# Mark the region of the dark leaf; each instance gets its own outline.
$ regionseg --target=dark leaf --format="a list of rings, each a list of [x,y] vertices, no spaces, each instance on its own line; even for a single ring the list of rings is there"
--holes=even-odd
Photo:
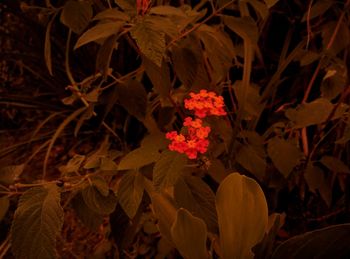
[[[125,22],[119,21],[115,21],[117,22],[100,23],[93,27],[88,30],[81,35],[73,49],[76,49],[84,45],[93,41],[99,40],[103,38],[106,38],[119,32],[124,23]]]
[[[294,144],[290,142],[278,137],[274,137],[268,141],[268,146],[267,150],[268,154],[276,168],[287,178],[294,168],[299,164],[301,159],[303,155],[300,149]]]
[[[180,46],[173,46],[171,52],[172,59],[174,68],[176,75],[180,80],[187,88],[191,88],[193,83],[195,80],[197,75],[200,62],[200,58],[197,54],[195,50],[193,50],[190,46],[198,42],[194,40],[187,40]],[[185,44],[187,41],[187,45]]]
[[[299,105],[296,109],[288,109],[285,114],[287,118],[293,122],[295,128],[301,128],[316,124],[320,124],[326,121],[326,120],[332,111],[333,107],[332,103],[328,99],[319,98],[312,102]]]
[[[207,231],[206,226],[203,220],[192,215],[186,209],[180,208],[177,212],[175,220],[171,228],[171,233],[172,239],[180,253],[184,258],[199,259],[208,258],[208,254],[206,246],[207,236]]]
[[[223,20],[225,24],[226,25],[234,32],[242,38],[242,39],[247,40],[254,44],[258,42],[258,39],[259,35],[257,26],[254,20],[250,16],[246,16],[239,18],[234,17],[230,16],[224,16]]]
[[[108,73],[110,63],[113,52],[113,51],[117,49],[118,45],[116,41],[117,37],[117,35],[110,35],[104,42],[99,49],[96,59],[96,70],[102,73],[104,77],[106,77]]]
[[[321,163],[327,167],[327,168],[335,173],[345,173],[350,174],[350,170],[348,166],[342,162],[339,158],[331,156],[323,156],[320,160]]]
[[[56,258],[56,239],[62,228],[64,215],[63,210],[60,204],[60,193],[58,187],[54,184],[49,184],[44,187],[37,187],[27,190],[21,197],[13,219],[11,230],[11,241],[12,251],[16,258],[22,258],[35,259],[39,258],[44,259],[49,259]]]
[[[164,188],[174,186],[177,180],[181,175],[186,166],[187,158],[185,155],[175,152],[168,150],[166,150],[161,153],[159,160],[156,161],[153,171],[153,181],[155,188],[159,191]]]
[[[109,9],[109,8],[99,13],[92,19],[95,20],[103,20],[108,19],[112,20],[129,21],[130,19],[130,17],[125,13],[115,8]]]
[[[7,185],[13,184],[21,174],[22,174],[25,167],[25,164],[21,164],[19,165],[13,165],[7,166],[0,168],[0,183]]]
[[[0,223],[5,216],[8,210],[10,204],[8,196],[2,196],[4,197],[0,197]]]
[[[165,32],[158,30],[156,30],[153,22],[149,19],[145,18],[132,27],[130,31],[131,36],[136,41],[137,45],[142,53],[159,67],[161,67],[162,62],[165,51]]]
[[[109,192],[108,196],[103,195],[98,188],[94,185],[89,185],[82,190],[82,196],[87,206],[96,213],[100,214],[101,215],[107,215],[113,212],[115,208],[117,203],[117,199],[114,194],[113,192],[109,191]]]
[[[236,156],[236,161],[244,168],[255,176],[260,180],[261,180],[265,177],[266,167],[266,161],[265,159],[254,146],[250,145],[243,145],[239,150]]]
[[[117,84],[117,90],[118,100],[121,106],[127,110],[131,114],[129,115],[135,116],[138,120],[142,121],[145,117],[147,108],[147,94],[145,89],[143,85],[139,82],[135,80],[130,80],[125,84]]]
[[[209,231],[213,233],[218,233],[218,227],[216,210],[215,205],[215,195],[208,185],[199,178],[192,176],[187,176],[179,179],[174,187],[174,196],[175,200],[180,208],[182,207],[185,208],[194,215],[204,220],[207,226]]]
[[[163,59],[161,66],[162,67],[158,67],[156,64],[146,57],[143,57],[142,59],[145,70],[147,75],[150,79],[156,92],[159,94],[162,99],[167,99],[170,93],[171,88],[170,73],[168,65]]]
[[[70,0],[66,2],[64,6],[61,14],[60,21],[74,32],[78,34],[80,34],[87,26],[92,18],[93,12],[91,4],[89,1],[78,1]]]
[[[103,223],[103,216],[98,213],[97,213],[89,208],[84,201],[82,196],[79,192],[72,200],[72,206],[76,213],[78,217],[82,222],[83,224],[89,228],[94,231],[97,231],[99,226]]]
[[[123,209],[130,219],[134,218],[139,207],[141,203],[144,190],[143,176],[140,172],[135,170],[132,170],[125,173],[120,182],[117,194],[119,203]]]
[[[271,259],[278,259],[282,258],[287,259],[300,259],[317,258],[321,259],[338,258],[350,258],[350,246],[348,245],[350,241],[350,224],[343,224],[339,225],[336,225],[313,231],[300,235],[294,237],[289,239],[277,247]]]
[[[317,1],[312,3],[314,3],[311,8],[311,9],[307,11],[304,15],[302,19],[302,22],[306,21],[308,19],[312,19],[320,16],[324,14],[328,9],[334,5],[334,2],[331,0],[321,0]]]
[[[179,8],[174,7],[170,6],[162,5],[164,6],[156,6],[150,9],[149,13],[152,14],[160,15],[165,16],[174,16],[187,17],[186,13],[182,10]]]

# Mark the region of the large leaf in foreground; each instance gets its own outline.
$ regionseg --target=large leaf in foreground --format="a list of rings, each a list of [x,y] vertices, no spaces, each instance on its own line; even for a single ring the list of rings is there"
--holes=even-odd
[[[16,258],[39,259],[49,259],[56,258],[56,237],[61,230],[63,223],[63,210],[60,204],[60,193],[58,187],[55,185],[51,184],[44,187],[37,187],[27,190],[21,197],[16,211],[14,217],[11,230],[11,237],[12,251]]]
[[[216,198],[216,203],[218,218],[222,256],[223,259],[253,258],[252,248],[263,238],[267,229],[268,221],[268,212],[266,200],[263,192],[258,183],[252,179],[237,173],[233,173],[226,177],[220,185],[217,191]]]
[[[207,231],[206,226],[203,220],[192,215],[186,209],[180,208],[177,212],[175,220],[171,228],[171,235],[176,247],[184,258],[193,259],[201,259],[208,258],[208,255],[206,247],[207,235]]]
[[[293,259],[291,258],[299,259],[316,258],[320,259],[337,258],[350,258],[350,224],[342,224],[321,229],[314,231],[308,232],[302,235],[299,235],[289,239],[277,247],[272,257],[274,259],[284,258],[285,259]]]

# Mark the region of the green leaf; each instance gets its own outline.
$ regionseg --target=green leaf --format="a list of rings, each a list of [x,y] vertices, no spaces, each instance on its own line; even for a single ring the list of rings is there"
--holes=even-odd
[[[82,196],[87,206],[96,213],[103,215],[108,215],[112,213],[115,209],[117,203],[117,199],[115,196],[113,192],[109,191],[109,194],[106,196],[99,191],[101,190],[100,185],[98,189],[94,184],[86,187],[82,190]]]
[[[293,122],[295,128],[301,128],[306,127],[311,125],[320,124],[326,121],[333,109],[332,103],[328,100],[323,98],[319,98],[312,102],[299,105],[296,109],[288,109],[285,114],[287,118]]]
[[[5,196],[0,198],[0,223],[5,216],[8,210],[10,204],[8,196]]]
[[[156,217],[158,220],[158,227],[162,237],[166,238],[168,242],[172,243],[171,228],[175,219],[176,214],[176,210],[172,200],[167,196],[163,194],[161,194],[157,192],[151,192],[153,193],[148,193],[151,197],[152,204],[152,208]]]
[[[143,176],[140,172],[135,170],[127,171],[126,174],[122,177],[117,194],[119,203],[123,209],[130,219],[134,218],[141,203],[143,195],[144,189],[144,181]]]
[[[153,171],[153,182],[155,187],[158,191],[164,189],[162,188],[170,187],[174,186],[176,182],[185,168],[187,160],[186,155],[182,154],[168,150],[166,150],[161,153],[159,160],[155,164]]]
[[[155,30],[153,22],[149,19],[145,18],[132,27],[130,31],[131,36],[136,42],[142,53],[159,67],[161,67],[163,56],[165,52],[166,45],[165,44],[165,33],[159,30]]]
[[[254,258],[259,259],[269,258],[271,255],[276,241],[276,237],[281,227],[283,226],[286,214],[272,213],[274,214],[269,215],[268,221],[269,223],[268,229],[269,229],[268,233],[263,238],[262,242],[258,243],[253,249],[254,254]]]
[[[236,160],[240,165],[251,173],[255,176],[260,180],[263,180],[265,176],[266,168],[267,164],[263,154],[260,154],[259,149],[258,149],[251,145],[243,145],[239,150],[236,156]]]
[[[309,11],[308,9],[307,11],[304,15],[301,21],[304,22],[308,19],[313,19],[322,15],[335,4],[334,3],[332,0],[319,0],[315,2],[312,3],[314,3]]]
[[[190,47],[190,45],[187,46],[179,47],[176,46],[172,47],[171,53],[174,69],[177,76],[180,80],[187,88],[191,88],[193,83],[196,78],[198,71],[200,61],[198,56],[196,54]]]
[[[86,204],[80,192],[79,194],[75,195],[71,202],[72,206],[76,213],[78,217],[82,222],[85,226],[94,231],[97,231],[99,227],[103,222],[103,216],[90,209]]]
[[[227,149],[227,146],[228,148],[232,140],[232,127],[228,123],[226,119],[222,117],[212,116],[213,117],[209,117],[207,120],[211,128],[211,134],[216,134],[224,143]]]
[[[101,161],[100,170],[105,171],[117,171],[118,169],[118,165],[109,157],[101,157]]]
[[[64,174],[77,172],[79,171],[83,161],[85,160],[85,156],[83,155],[75,154],[68,162],[66,165],[59,167],[59,170]]]
[[[349,244],[350,240],[350,224],[340,224],[305,233],[291,238],[279,245],[273,254],[272,259],[288,258],[325,258],[349,258],[350,254],[350,248]]]
[[[159,67],[153,62],[146,57],[142,57],[143,65],[145,69],[147,75],[151,81],[153,86],[155,90],[160,96],[162,99],[166,100],[170,93],[171,88],[170,73],[168,65],[163,59],[161,67]]]
[[[158,6],[152,7],[149,11],[150,15],[151,14],[166,16],[174,16],[187,17],[186,13],[182,10],[182,9],[170,6],[162,5],[163,6]]]
[[[350,139],[350,123],[348,123],[345,127],[342,137],[335,142],[338,144],[343,144],[347,143]]]
[[[244,119],[249,120],[253,117],[252,116],[256,117],[260,116],[261,110],[263,106],[263,104],[261,101],[261,97],[259,93],[259,89],[257,86],[251,85],[245,89],[243,84],[241,80],[238,80],[234,83],[233,88],[234,92],[236,96],[238,103],[239,106],[244,106]],[[245,99],[244,98],[244,94],[245,96],[246,94]]]
[[[268,7],[269,9],[275,5],[279,0],[264,0],[264,1]]]
[[[264,20],[266,19],[269,13],[268,7],[269,8],[272,6],[268,6],[267,3],[263,3],[257,0],[247,0],[247,1],[254,9],[259,15],[260,13],[261,18]]]
[[[91,177],[90,180],[92,184],[103,196],[107,197],[109,194],[109,188],[108,184],[105,179],[99,176],[93,176],[95,177]]]
[[[302,157],[303,157],[303,153],[301,151],[297,146],[290,142],[278,137],[273,137],[268,142],[268,146],[267,150],[268,154],[276,168],[287,178],[294,168],[299,164]]]
[[[252,179],[234,172],[228,176],[220,185],[216,194],[216,208],[217,208],[222,258],[227,259],[253,258],[253,254],[251,250],[258,242],[262,240],[267,229],[268,221],[268,210],[266,200],[263,192],[258,183]]]
[[[51,48],[51,43],[50,39],[51,33],[52,25],[58,13],[57,11],[52,17],[48,23],[46,27],[45,40],[44,51],[44,55],[45,63],[51,76],[53,75],[52,67]]]
[[[305,66],[309,65],[318,60],[321,58],[321,54],[320,53],[308,50],[300,49],[300,52],[297,56],[295,60],[300,62],[300,66]]]
[[[129,115],[135,116],[138,120],[142,121],[146,116],[147,104],[147,93],[142,83],[135,80],[130,80],[125,84],[118,84],[116,89],[118,97],[118,100],[121,106],[127,110],[131,114]]]
[[[177,212],[175,220],[171,228],[171,235],[176,247],[184,258],[193,259],[198,259],[209,258],[208,253],[206,247],[207,235],[207,231],[205,223],[201,219],[194,216],[189,212],[186,209],[180,208]]]
[[[80,34],[87,26],[92,18],[93,12],[91,4],[89,1],[78,1],[70,0],[65,3],[60,18],[61,23],[65,25],[69,28],[74,32],[78,34]]]
[[[89,29],[81,35],[76,44],[73,49],[76,49],[88,43],[104,38],[106,38],[119,32],[124,23],[125,22],[117,21],[116,22],[112,22],[100,23],[93,27]]]
[[[350,174],[350,170],[348,166],[346,164],[336,157],[328,156],[323,156],[320,160],[321,163],[327,167],[327,168],[335,173],[345,173]]]
[[[326,203],[329,208],[331,205],[332,196],[331,187],[329,182],[325,176],[325,174],[321,168],[317,166],[315,166],[311,161],[307,166],[305,171],[304,176],[305,179],[311,192],[316,193],[317,193],[317,189],[318,190],[322,198]]]
[[[346,65],[342,61],[338,61],[331,65],[326,69],[326,74],[323,78],[322,84],[321,85],[321,89],[322,97],[323,97],[329,100],[332,100],[338,96],[339,96],[346,86],[348,77],[347,74],[348,73]]]
[[[141,142],[141,147],[146,148],[150,150],[157,151],[161,151],[167,148],[169,142],[170,141],[166,139],[163,133],[151,133],[153,134],[146,135]]]
[[[207,226],[209,231],[213,233],[218,233],[218,226],[216,210],[215,205],[215,195],[208,185],[204,182],[198,177],[192,176],[187,176],[179,179],[174,187],[174,198],[176,202],[180,208],[182,207],[186,209],[195,216],[200,218],[204,220]]]
[[[7,166],[0,168],[0,183],[7,185],[13,184],[21,174],[22,174],[25,167],[25,164],[21,164],[19,165],[13,165]]]
[[[117,8],[113,8],[111,9],[109,8],[99,13],[92,19],[95,20],[102,20],[106,19],[115,20],[125,21],[129,21],[130,19],[129,15],[121,11],[120,12]]]
[[[343,22],[338,25],[338,22],[331,20],[331,21],[323,25],[321,29],[322,33],[322,41],[323,49],[328,51],[331,55],[336,55],[341,51],[349,46],[350,40],[350,33],[348,25],[344,22]],[[333,35],[334,32],[338,26],[340,26],[339,27],[337,32],[334,38],[332,39]],[[328,50],[328,45],[331,40],[332,40],[332,43],[329,49]]]
[[[243,39],[245,40],[249,40],[251,43],[256,44],[258,41],[259,36],[258,29],[256,23],[253,19],[253,18],[249,16],[245,16],[240,18],[229,16],[224,16],[223,20],[225,25],[238,35]]]
[[[126,12],[131,13],[134,15],[136,15],[136,1],[131,0],[114,0],[114,1],[120,8]]]
[[[214,27],[203,24],[196,31],[205,48],[205,52],[208,57],[210,64],[210,68],[212,71],[215,82],[222,80],[226,76],[229,69],[232,65],[232,60],[235,56],[234,49],[232,42],[226,34],[218,27]]]
[[[12,251],[16,258],[51,259],[57,257],[55,249],[56,249],[56,239],[62,228],[64,215],[62,207],[60,205],[60,195],[59,188],[53,184],[49,184],[44,187],[37,187],[27,190],[21,197],[19,201],[18,208],[16,209],[11,229],[11,237]]]
[[[109,67],[113,52],[118,47],[118,43],[116,41],[118,36],[116,35],[111,35],[105,40],[99,49],[96,59],[96,70],[101,72],[102,73],[104,77],[106,77],[108,73]]]
[[[228,175],[228,171],[226,169],[224,165],[220,159],[211,159],[210,161],[210,165],[208,169],[208,171],[210,175],[215,181],[219,183]]]
[[[155,148],[151,145],[144,145],[139,148],[135,149],[122,158],[118,166],[118,170],[124,170],[137,169],[149,164],[156,162],[160,157],[160,152],[159,154],[158,149]]]

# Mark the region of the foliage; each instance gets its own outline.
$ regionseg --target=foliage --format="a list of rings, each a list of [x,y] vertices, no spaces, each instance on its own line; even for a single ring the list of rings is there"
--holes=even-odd
[[[5,0],[0,6],[0,68],[0,258],[12,255],[17,258],[86,258],[133,257],[161,258],[170,257],[199,258],[272,258],[349,257],[348,241],[350,190],[349,54],[350,46],[349,15],[350,1],[225,0],[201,1],[99,0],[67,0],[53,1]]]

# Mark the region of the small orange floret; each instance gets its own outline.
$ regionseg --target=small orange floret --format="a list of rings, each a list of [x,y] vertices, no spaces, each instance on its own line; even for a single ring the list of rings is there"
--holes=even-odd
[[[184,101],[184,105],[186,109],[195,111],[195,116],[196,116],[200,118],[203,118],[210,115],[223,116],[227,114],[224,110],[224,100],[222,96],[217,96],[215,92],[208,92],[207,90],[203,89],[197,94],[193,93],[189,94],[191,98],[189,99],[185,99]]]

